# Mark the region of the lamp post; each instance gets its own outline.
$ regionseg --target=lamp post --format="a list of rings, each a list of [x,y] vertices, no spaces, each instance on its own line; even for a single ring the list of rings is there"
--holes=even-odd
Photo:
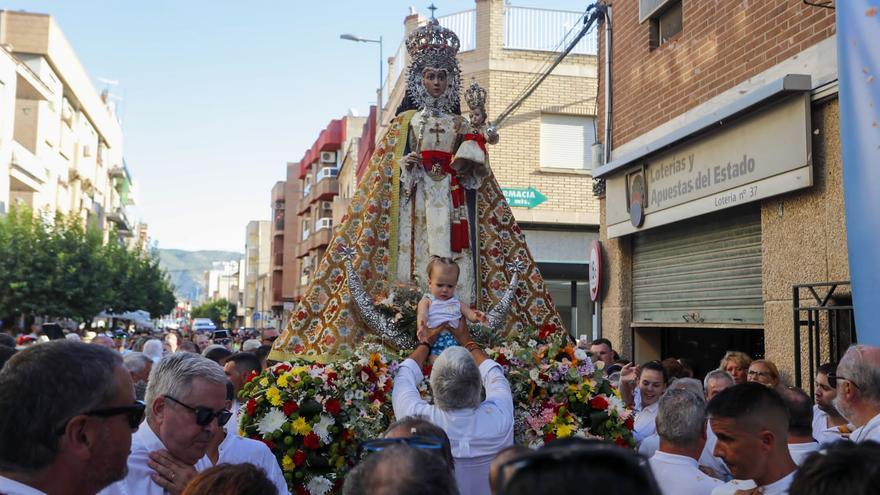
[[[383,45],[381,35],[377,40],[364,38],[351,34],[341,34],[340,39],[358,42],[373,43],[377,43],[379,47],[380,62],[379,67],[379,88],[377,94],[377,121],[377,127],[381,125],[383,113],[383,100],[384,78],[384,73],[383,68],[384,64],[383,57]]]

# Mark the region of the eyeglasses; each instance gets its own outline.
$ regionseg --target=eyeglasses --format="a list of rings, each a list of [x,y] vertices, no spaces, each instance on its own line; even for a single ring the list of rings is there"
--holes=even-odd
[[[395,445],[407,445],[414,448],[433,450],[438,450],[443,449],[444,444],[441,440],[435,437],[415,436],[410,437],[390,438],[382,438],[366,440],[359,445],[358,450],[358,458],[360,459],[366,453],[371,453],[378,452]]]
[[[753,370],[749,370],[748,372],[748,376],[752,376],[763,377],[768,378],[766,377],[771,377],[771,373],[767,372],[757,371]]]
[[[145,412],[145,403],[139,400],[130,405],[95,410],[84,413],[85,416],[110,417],[117,415],[126,415],[129,425],[132,430],[136,430],[143,420]]]
[[[127,415],[128,424],[132,430],[136,430],[143,420],[145,411],[145,403],[139,400],[130,405],[98,409],[82,413],[77,415],[84,416],[94,416],[104,418],[120,415]],[[56,435],[62,435],[70,421],[74,418],[70,418],[61,425],[56,431]]]
[[[233,415],[230,411],[223,409],[216,411],[214,411],[209,408],[201,406],[196,407],[190,406],[168,395],[164,395],[163,397],[189,410],[195,414],[196,424],[200,426],[208,426],[216,417],[217,419],[218,426],[224,426]]]
[[[855,388],[860,389],[859,385],[852,380],[846,377],[840,375],[836,373],[828,373],[827,376],[830,384],[833,388],[837,388],[836,386],[838,381],[842,380],[850,382]]]
[[[641,475],[648,489],[645,493],[650,494],[661,494],[660,490],[650,469],[647,457],[609,443],[598,441],[583,441],[576,444],[555,446],[550,444],[541,449],[510,460],[499,466],[497,486],[499,495],[508,495],[507,485],[515,476],[527,471],[539,471],[562,462],[585,461],[584,464],[591,464],[590,458],[601,460],[601,464],[607,466],[610,459],[619,464],[618,470],[626,470],[630,476]]]

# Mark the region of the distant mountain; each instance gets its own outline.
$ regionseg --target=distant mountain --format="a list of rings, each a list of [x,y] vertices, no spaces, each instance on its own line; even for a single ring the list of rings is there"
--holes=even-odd
[[[161,266],[167,271],[175,289],[175,294],[179,299],[195,301],[199,294],[203,295],[206,290],[204,276],[205,272],[211,269],[213,262],[224,261],[237,261],[244,257],[242,253],[235,252],[206,250],[198,251],[189,251],[174,249],[158,249]]]

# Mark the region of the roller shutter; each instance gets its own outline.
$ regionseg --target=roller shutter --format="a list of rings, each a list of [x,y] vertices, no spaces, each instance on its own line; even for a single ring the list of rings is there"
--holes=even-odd
[[[729,324],[763,324],[762,268],[760,210],[752,205],[692,219],[634,234],[633,245],[633,322]]]

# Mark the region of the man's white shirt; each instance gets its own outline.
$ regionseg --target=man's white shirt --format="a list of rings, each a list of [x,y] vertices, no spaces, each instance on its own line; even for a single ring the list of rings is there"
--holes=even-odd
[[[289,494],[287,484],[276,458],[269,448],[262,442],[255,440],[241,437],[234,431],[228,429],[225,437],[219,446],[218,464],[239,464],[250,463],[263,470],[268,478],[276,487],[279,495]],[[206,455],[195,466],[196,470],[200,472],[214,466]]]
[[[0,494],[5,495],[46,495],[45,493],[29,486],[2,476],[0,476]]]
[[[659,400],[650,405],[643,408],[636,414],[634,422],[633,435],[637,444],[641,444],[642,440],[643,440],[656,432],[656,425],[655,421],[659,408]]]
[[[710,495],[734,495],[737,490],[752,490],[758,485],[752,480],[732,480],[714,489]],[[788,475],[773,483],[761,487],[761,491],[762,495],[788,495],[789,488],[793,480],[796,471],[792,471]]]
[[[858,443],[870,440],[877,442],[880,442],[880,414],[873,417],[864,425],[854,430],[850,437],[851,441]]]
[[[144,421],[136,433],[132,435],[131,453],[128,458],[128,474],[124,479],[112,484],[100,492],[99,495],[163,495],[167,493],[164,488],[154,482],[150,476],[155,472],[148,464],[150,452],[167,449],[162,442],[149,426],[148,422]],[[199,463],[205,462],[206,458],[202,458]]]
[[[813,437],[820,445],[823,445],[846,439],[839,426],[828,426],[828,415],[814,404],[813,409],[813,421],[812,423]],[[850,426],[847,431],[854,429]]]
[[[821,447],[819,443],[815,442],[788,444],[789,451],[792,458],[796,465],[800,466],[811,453],[819,451]]]
[[[658,450],[649,460],[649,464],[662,493],[666,495],[709,495],[715,487],[722,485],[722,481],[711,477],[699,470],[698,461],[690,457],[663,452]]]

